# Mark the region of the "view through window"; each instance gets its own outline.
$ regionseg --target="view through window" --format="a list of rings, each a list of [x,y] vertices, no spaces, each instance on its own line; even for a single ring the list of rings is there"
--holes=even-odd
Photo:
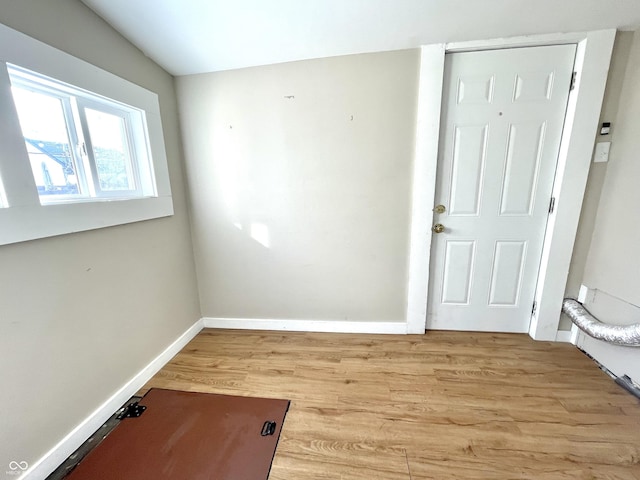
[[[41,203],[51,203],[105,197],[129,198],[143,196],[144,173],[149,171],[149,158],[140,158],[139,152],[148,152],[147,146],[134,148],[136,143],[146,143],[146,139],[135,136],[134,122],[143,122],[143,114],[134,108],[100,97],[40,75],[10,65],[8,69],[12,85],[12,93],[32,170]]]

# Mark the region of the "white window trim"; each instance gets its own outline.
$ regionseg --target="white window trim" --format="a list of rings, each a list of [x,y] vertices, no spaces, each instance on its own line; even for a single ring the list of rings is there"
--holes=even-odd
[[[576,61],[577,81],[575,89],[570,97],[553,192],[556,199],[556,209],[549,219],[544,244],[536,294],[537,312],[532,318],[529,331],[530,336],[537,340],[555,340],[560,319],[561,308],[591,159],[616,31],[612,29],[599,31],[529,36],[423,46],[420,71],[420,85],[412,199],[412,216],[406,320],[408,333],[424,333],[426,328],[427,294],[429,286],[430,250],[434,200],[445,54],[451,52],[562,44],[576,44],[578,48]]]
[[[158,97],[155,93],[12,29],[0,23],[0,245],[141,221],[173,215],[173,206]],[[41,205],[30,166],[11,92],[6,63],[19,66],[96,94],[145,111],[156,191],[154,196],[130,199],[92,198],[88,201]]]

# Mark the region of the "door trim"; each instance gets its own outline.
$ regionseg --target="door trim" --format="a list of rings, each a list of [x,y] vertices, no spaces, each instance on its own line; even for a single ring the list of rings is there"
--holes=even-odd
[[[555,340],[560,319],[561,308],[591,159],[616,31],[610,29],[592,32],[540,35],[421,46],[420,80],[415,154],[414,159],[407,309],[407,333],[424,333],[426,325],[431,239],[432,209],[434,204],[445,57],[445,53],[508,48],[571,44],[577,44],[575,69],[577,73],[576,87],[570,94],[553,189],[557,207],[548,219],[536,292],[537,310],[531,321],[529,335],[536,340]]]

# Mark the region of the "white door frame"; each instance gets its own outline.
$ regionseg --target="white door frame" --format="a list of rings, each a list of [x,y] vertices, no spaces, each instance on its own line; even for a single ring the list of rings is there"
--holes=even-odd
[[[407,333],[424,333],[426,326],[431,241],[432,209],[434,204],[445,57],[446,53],[506,48],[570,44],[577,44],[575,69],[577,73],[575,89],[570,93],[552,195],[556,198],[555,210],[548,220],[535,298],[537,305],[536,313],[532,318],[529,333],[535,340],[555,340],[560,319],[561,308],[591,159],[616,31],[611,29],[591,32],[539,35],[455,43],[429,45],[421,47],[421,58],[415,157],[414,161],[407,308]]]

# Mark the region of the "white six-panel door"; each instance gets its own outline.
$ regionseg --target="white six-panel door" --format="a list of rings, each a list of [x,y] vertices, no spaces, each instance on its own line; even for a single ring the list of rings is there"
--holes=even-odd
[[[433,234],[427,329],[440,329],[513,332],[528,331],[549,207],[575,56],[574,44],[450,54],[446,56],[441,131],[435,204],[444,206],[444,213],[434,213],[434,224],[444,225],[444,231]]]

